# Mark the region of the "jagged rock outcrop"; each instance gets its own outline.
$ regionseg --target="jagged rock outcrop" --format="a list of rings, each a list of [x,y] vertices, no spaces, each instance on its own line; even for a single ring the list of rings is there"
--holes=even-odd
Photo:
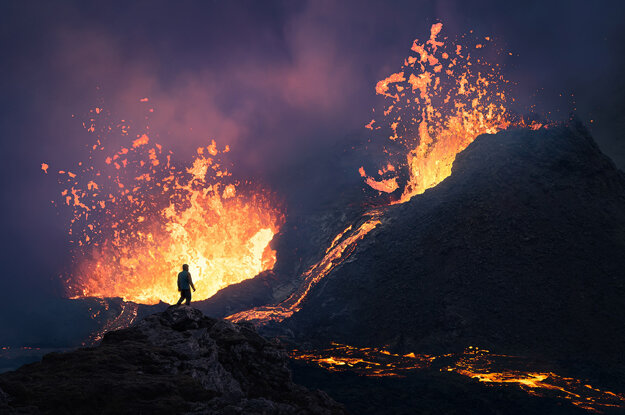
[[[148,316],[133,327],[107,333],[99,346],[79,349],[68,353],[52,353],[45,356],[41,362],[24,366],[16,371],[0,375],[0,410],[9,413],[75,414],[293,414],[343,414],[345,410],[322,392],[308,390],[293,383],[287,366],[288,356],[279,343],[264,339],[250,327],[204,316],[199,310],[186,306],[179,306]]]
[[[625,276],[625,177],[600,150],[584,127],[573,121],[572,125],[536,131],[517,130],[479,136],[455,161],[452,175],[437,186],[401,205],[391,207],[382,218],[383,223],[363,240],[351,258],[312,289],[300,312],[284,323],[299,339],[322,343],[332,341],[365,346],[388,345],[398,351],[446,352],[474,345],[505,353],[517,353],[552,359],[589,360],[602,363],[603,367],[625,368]]]

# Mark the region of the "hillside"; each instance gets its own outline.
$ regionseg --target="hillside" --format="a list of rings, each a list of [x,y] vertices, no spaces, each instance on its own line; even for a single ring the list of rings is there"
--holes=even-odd
[[[300,340],[320,344],[332,341],[363,346],[387,346],[396,351],[438,353],[461,350],[473,345],[505,353],[516,353],[551,359],[598,362],[605,367],[624,367],[622,351],[625,347],[625,236],[625,177],[600,150],[584,127],[573,121],[572,125],[539,130],[516,130],[481,136],[456,158],[451,177],[407,203],[389,208],[381,225],[367,236],[348,260],[312,289],[300,312],[282,324]]]

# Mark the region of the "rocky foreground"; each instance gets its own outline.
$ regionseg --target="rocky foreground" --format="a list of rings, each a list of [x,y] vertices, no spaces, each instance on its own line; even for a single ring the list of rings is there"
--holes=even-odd
[[[40,362],[24,366],[18,370],[0,375],[0,414],[245,414],[344,414],[344,409],[322,392],[309,390],[292,382],[286,352],[280,344],[262,338],[250,327],[204,316],[200,311],[188,306],[179,306],[148,316],[133,327],[108,333],[97,347],[84,348],[68,353],[50,353]]]

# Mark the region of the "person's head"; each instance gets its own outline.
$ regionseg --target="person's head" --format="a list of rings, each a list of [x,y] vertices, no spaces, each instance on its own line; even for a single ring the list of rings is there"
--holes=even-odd
[[[188,264],[183,264],[182,267],[183,271],[188,271],[189,269],[189,268]]]

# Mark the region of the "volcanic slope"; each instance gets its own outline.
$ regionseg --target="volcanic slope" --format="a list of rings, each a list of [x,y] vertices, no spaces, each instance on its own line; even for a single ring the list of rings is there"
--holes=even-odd
[[[515,130],[480,136],[456,158],[451,176],[435,187],[401,205],[393,206],[385,213],[382,225],[368,235],[348,260],[312,289],[300,312],[284,323],[302,340],[320,343],[333,341],[360,346],[387,346],[396,351],[436,353],[459,351],[470,345],[490,349],[500,353],[514,353],[561,360],[586,360],[620,368],[624,368],[625,331],[625,176],[599,149],[585,128],[576,120],[569,125],[536,131]]]
[[[181,413],[216,414],[344,414],[344,409],[322,392],[313,392],[293,383],[287,365],[288,357],[285,350],[278,343],[266,340],[249,327],[206,317],[199,310],[186,306],[174,306],[161,313],[150,315],[132,327],[107,333],[99,346],[66,353],[52,353],[45,356],[41,362],[26,365],[15,371],[0,375],[0,414],[176,414]]]

